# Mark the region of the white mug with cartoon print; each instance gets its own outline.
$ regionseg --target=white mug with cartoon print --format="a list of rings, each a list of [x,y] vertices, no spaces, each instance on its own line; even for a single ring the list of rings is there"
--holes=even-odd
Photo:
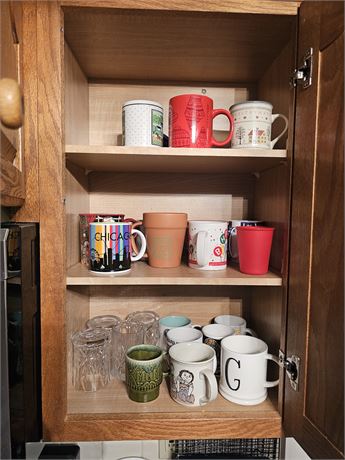
[[[188,263],[189,267],[201,270],[219,270],[226,269],[227,265],[227,251],[228,229],[228,223],[223,221],[204,221],[194,220],[188,222],[188,253],[189,251]]]
[[[190,407],[197,407],[202,406],[216,399],[218,392],[218,384],[215,376],[215,372],[217,365],[216,355],[214,349],[203,343],[193,342],[187,343],[178,343],[174,345],[169,349],[170,363],[170,394],[173,400],[182,405]]]

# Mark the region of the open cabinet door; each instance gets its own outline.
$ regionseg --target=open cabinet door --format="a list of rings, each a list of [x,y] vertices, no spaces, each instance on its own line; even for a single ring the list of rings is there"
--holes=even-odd
[[[300,357],[299,382],[298,391],[294,391],[287,377],[285,386],[284,407],[284,427],[286,436],[293,436],[312,458],[332,459],[343,458],[344,446],[344,297],[343,293],[344,279],[344,251],[343,240],[344,206],[343,193],[344,105],[344,5],[343,1],[323,2],[307,2],[302,3],[300,10],[298,62],[303,62],[303,57],[308,48],[313,48],[312,85],[305,89],[298,84],[296,106],[295,145],[292,190],[291,229],[286,358],[296,355]]]

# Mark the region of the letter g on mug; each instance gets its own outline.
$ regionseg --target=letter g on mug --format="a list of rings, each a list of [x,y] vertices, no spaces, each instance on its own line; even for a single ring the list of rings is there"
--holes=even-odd
[[[278,357],[268,354],[268,348],[266,343],[255,337],[240,335],[233,335],[223,339],[221,343],[221,374],[220,378],[219,391],[222,396],[229,401],[243,405],[254,405],[263,402],[267,396],[267,388],[278,385],[279,379],[271,382],[266,380],[267,370],[267,360],[271,360],[279,365]]]

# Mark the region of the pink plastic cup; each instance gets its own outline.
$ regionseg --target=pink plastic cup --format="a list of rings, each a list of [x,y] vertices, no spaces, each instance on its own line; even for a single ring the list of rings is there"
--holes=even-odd
[[[246,227],[236,227],[239,258],[240,271],[246,274],[257,275],[262,275],[268,272],[269,261],[273,236],[274,228],[261,226],[253,227],[248,226]]]

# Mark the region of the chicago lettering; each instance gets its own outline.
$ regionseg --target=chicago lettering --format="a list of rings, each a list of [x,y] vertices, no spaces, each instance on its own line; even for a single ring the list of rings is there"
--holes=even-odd
[[[95,241],[118,241],[122,240],[126,241],[130,239],[131,234],[129,232],[125,232],[121,233],[117,236],[116,237],[116,232],[109,233],[105,232],[106,233],[96,232],[94,237]]]

